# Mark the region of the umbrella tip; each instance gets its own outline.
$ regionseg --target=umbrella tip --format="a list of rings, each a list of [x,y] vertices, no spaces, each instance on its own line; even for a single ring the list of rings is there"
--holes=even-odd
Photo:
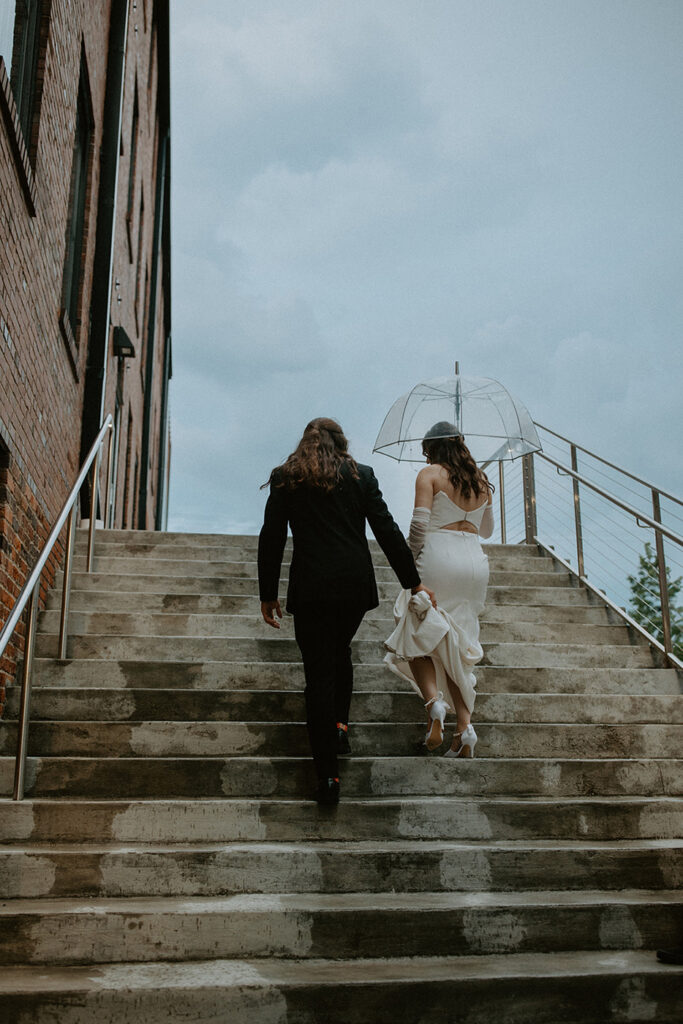
[[[455,375],[458,376],[459,374],[459,361],[455,361]]]

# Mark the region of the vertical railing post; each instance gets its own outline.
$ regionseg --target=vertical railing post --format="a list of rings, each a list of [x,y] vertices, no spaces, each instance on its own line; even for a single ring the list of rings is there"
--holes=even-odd
[[[40,589],[40,581],[38,579],[29,599],[26,616],[26,629],[21,683],[20,706],[18,725],[13,800],[23,800],[25,783],[25,768],[28,739],[28,731],[30,715],[30,707],[32,667],[35,644],[37,613]]]
[[[88,538],[86,565],[86,571],[90,574],[92,567],[94,541],[99,489],[99,474],[101,458],[101,445],[99,446],[93,468],[91,490],[90,516]]]
[[[584,577],[585,571],[580,500],[579,481],[573,478],[572,481],[576,541],[578,574],[580,578]],[[575,445],[571,444],[570,448],[571,458],[571,467],[574,472],[578,472],[577,450]]]
[[[525,519],[525,539],[527,544],[533,544],[537,533],[536,497],[535,488],[535,479],[533,459],[533,454],[529,454],[522,457],[523,486]]]
[[[672,653],[672,641],[668,585],[663,538],[659,531],[655,529],[655,534],[661,607],[662,617],[662,626],[663,642],[666,653]],[[652,494],[653,518],[659,523],[661,523],[660,493],[653,487]]]
[[[75,502],[68,520],[61,605],[59,642],[57,656],[59,660],[66,660],[68,626],[72,565],[77,509]]]
[[[501,544],[506,544],[506,519],[505,496],[504,464],[502,460],[499,463],[499,488],[500,510],[500,522]]]

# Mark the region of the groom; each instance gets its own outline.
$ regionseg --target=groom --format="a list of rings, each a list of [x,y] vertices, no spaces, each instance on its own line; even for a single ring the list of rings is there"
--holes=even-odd
[[[365,528],[367,521],[404,589],[424,590],[409,547],[384,502],[372,468],[358,464],[349,456],[346,438],[338,424],[327,418],[310,422],[296,451],[271,474],[269,495],[259,539],[258,566],[261,611],[266,624],[278,629],[282,612],[277,593],[288,525],[294,538],[286,607],[294,617],[295,636],[302,655],[306,685],[305,694],[309,738],[318,779],[317,801],[321,804],[336,804],[340,796],[337,754],[350,752],[347,734],[353,675],[350,644],[366,611],[380,603]],[[307,480],[307,467],[316,467]]]

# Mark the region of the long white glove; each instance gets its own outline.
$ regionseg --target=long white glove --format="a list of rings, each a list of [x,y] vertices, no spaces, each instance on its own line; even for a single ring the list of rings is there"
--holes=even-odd
[[[479,531],[480,536],[485,539],[489,538],[492,534],[494,529],[494,525],[493,506],[488,504],[483,515]]]
[[[409,530],[408,543],[414,558],[417,558],[424,545],[431,514],[431,510],[423,506],[414,508]]]

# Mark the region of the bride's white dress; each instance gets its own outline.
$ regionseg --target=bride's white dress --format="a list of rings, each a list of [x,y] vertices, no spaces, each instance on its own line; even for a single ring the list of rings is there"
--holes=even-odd
[[[394,606],[395,629],[385,643],[388,652],[384,660],[390,669],[409,682],[420,693],[411,671],[410,658],[431,656],[436,670],[437,688],[447,694],[447,676],[454,680],[470,713],[474,707],[476,681],[473,668],[484,654],[479,639],[479,616],[484,609],[489,573],[488,559],[482,548],[479,534],[443,528],[457,521],[467,520],[479,530],[486,515],[491,518],[489,502],[472,511],[463,510],[442,491],[435,494],[424,544],[416,560],[422,583],[436,594],[438,608],[434,609],[423,591],[412,597],[410,591],[401,591]]]

